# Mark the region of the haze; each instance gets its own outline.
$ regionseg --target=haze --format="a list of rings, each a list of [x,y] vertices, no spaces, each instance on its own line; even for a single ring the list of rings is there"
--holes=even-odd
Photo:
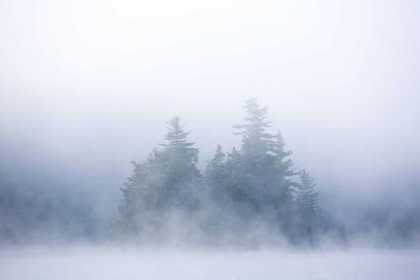
[[[167,120],[179,115],[192,141],[200,149],[198,167],[203,171],[219,143],[228,152],[235,146],[240,147],[241,139],[233,134],[232,125],[243,122],[245,115],[242,106],[247,99],[254,98],[269,109],[267,116],[273,133],[280,129],[297,170],[306,169],[315,179],[320,196],[320,205],[336,221],[352,228],[367,230],[368,234],[355,238],[349,247],[398,247],[394,253],[357,253],[387,263],[401,255],[406,262],[387,275],[393,279],[411,279],[419,273],[411,263],[417,252],[405,253],[399,247],[419,247],[420,227],[416,228],[410,242],[377,239],[375,234],[410,212],[409,224],[420,224],[420,180],[418,176],[420,161],[420,80],[420,40],[418,34],[420,6],[416,1],[300,1],[109,1],[84,1],[4,0],[0,4],[0,172],[3,181],[22,185],[20,192],[36,199],[45,196],[58,197],[57,205],[63,204],[63,218],[54,219],[54,230],[36,226],[28,241],[8,211],[1,213],[2,223],[17,230],[12,243],[2,231],[0,246],[40,245],[57,246],[79,243],[111,244],[109,228],[117,214],[122,195],[119,190],[132,171],[131,160],[142,161],[152,149],[164,142]],[[3,270],[10,263],[19,264],[22,260],[7,249],[1,256]],[[351,279],[373,279],[383,266],[375,263],[372,272]],[[231,265],[245,268],[249,261],[241,255]],[[226,270],[226,278],[240,278],[234,269]],[[267,257],[267,267],[272,269],[274,255],[261,255]],[[48,253],[42,266],[58,258]],[[212,254],[204,256],[203,264],[218,258]],[[401,275],[400,268],[406,265],[412,274]],[[210,264],[205,271],[220,278]],[[371,221],[382,226],[370,233]],[[322,279],[337,279],[333,271]],[[133,257],[114,252],[117,259]],[[181,257],[187,262],[193,262],[191,255]],[[7,275],[11,280],[16,271],[9,270]],[[23,253],[32,265],[32,255]],[[88,250],[83,258],[94,258]],[[113,262],[110,252],[105,262]],[[294,255],[290,264],[301,258]],[[164,260],[170,262],[171,255],[165,255]],[[321,262],[330,258],[323,255]]]

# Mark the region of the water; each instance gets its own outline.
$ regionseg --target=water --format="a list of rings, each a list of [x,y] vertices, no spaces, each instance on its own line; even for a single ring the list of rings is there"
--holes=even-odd
[[[283,279],[296,280],[335,279],[344,280],[348,279],[363,280],[416,280],[420,279],[420,251],[357,250],[326,252],[293,252],[265,251],[243,252],[151,251],[123,251],[116,249],[79,249],[31,250],[24,250],[4,251],[0,252],[0,280],[65,280],[69,279],[86,280],[97,280],[116,279],[120,280],[159,279],[203,279],[268,280]]]

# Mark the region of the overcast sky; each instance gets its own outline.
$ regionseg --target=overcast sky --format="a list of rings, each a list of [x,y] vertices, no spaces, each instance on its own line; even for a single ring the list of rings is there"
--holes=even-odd
[[[357,202],[359,197],[392,196],[403,193],[403,198],[419,182],[420,144],[420,56],[419,21],[420,5],[417,1],[176,1],[87,1],[37,1],[2,0],[0,4],[0,123],[2,151],[8,149],[21,156],[28,154],[44,161],[61,162],[89,171],[89,167],[102,166],[106,169],[116,169],[123,179],[131,173],[130,160],[140,160],[154,147],[163,141],[165,122],[175,115],[180,115],[200,151],[200,168],[212,155],[218,143],[227,150],[240,145],[240,139],[232,134],[231,125],[241,122],[244,117],[242,105],[246,98],[255,97],[270,109],[268,117],[272,122],[273,132],[280,128],[288,148],[294,151],[293,159],[298,169],[305,168],[315,178],[324,198],[343,194]]]

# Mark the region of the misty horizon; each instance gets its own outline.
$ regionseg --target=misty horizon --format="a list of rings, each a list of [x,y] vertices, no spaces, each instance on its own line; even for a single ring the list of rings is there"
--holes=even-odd
[[[251,279],[305,278],[324,279],[417,279],[419,275],[415,262],[420,244],[420,125],[419,38],[418,33],[420,5],[414,1],[278,1],[256,1],[76,0],[4,0],[0,5],[0,180],[0,279],[37,279],[70,278],[114,278]],[[45,274],[36,271],[45,267]]]

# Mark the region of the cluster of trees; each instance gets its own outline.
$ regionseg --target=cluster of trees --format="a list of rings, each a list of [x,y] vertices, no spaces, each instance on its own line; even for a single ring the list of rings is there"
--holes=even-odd
[[[380,246],[418,246],[420,238],[420,208],[418,202],[419,192],[413,189],[405,203],[395,204],[395,200],[375,203],[365,210],[354,220],[343,218],[336,220],[320,210],[314,181],[306,171],[295,168],[280,133],[271,134],[267,131],[270,125],[266,120],[267,108],[260,105],[252,99],[245,102],[246,118],[244,124],[235,126],[235,134],[242,138],[241,146],[225,153],[221,146],[217,146],[215,155],[203,171],[197,168],[199,150],[188,139],[189,133],[184,130],[179,118],[175,117],[168,124],[168,131],[161,149],[154,149],[146,159],[140,162],[133,162],[134,170],[122,189],[123,194],[118,217],[114,222],[111,233],[109,225],[114,214],[104,209],[113,209],[114,204],[104,207],[107,194],[104,189],[108,187],[114,188],[116,180],[113,166],[100,172],[93,165],[83,173],[79,173],[81,162],[77,162],[77,169],[70,163],[58,164],[38,157],[21,147],[15,151],[0,147],[0,247],[11,244],[54,244],[81,240],[95,242],[107,240],[112,234],[120,240],[147,242],[176,242],[181,241],[220,245],[262,245],[276,243],[347,245],[351,242],[365,240]],[[94,180],[92,174],[98,174]]]
[[[229,242],[245,242],[249,244],[264,242],[279,242],[285,240],[298,244],[305,243],[314,244],[323,222],[318,205],[318,194],[314,189],[315,185],[314,180],[306,171],[296,171],[290,158],[291,151],[287,151],[281,133],[271,134],[267,131],[271,124],[266,120],[267,108],[260,106],[256,99],[248,99],[244,106],[246,113],[245,124],[233,126],[236,134],[242,137],[242,141],[240,151],[234,147],[230,153],[223,153],[222,147],[218,145],[214,156],[202,173],[197,167],[199,150],[187,138],[190,133],[185,131],[179,117],[174,117],[168,124],[163,149],[154,149],[143,162],[133,162],[134,170],[122,189],[123,195],[115,228],[117,236],[122,239],[127,238],[146,241],[161,241],[171,235],[180,228],[189,228],[183,238],[191,240],[191,232],[199,233],[200,241],[219,242],[229,236]],[[194,229],[186,225],[194,224]],[[174,228],[174,219],[178,222]]]

